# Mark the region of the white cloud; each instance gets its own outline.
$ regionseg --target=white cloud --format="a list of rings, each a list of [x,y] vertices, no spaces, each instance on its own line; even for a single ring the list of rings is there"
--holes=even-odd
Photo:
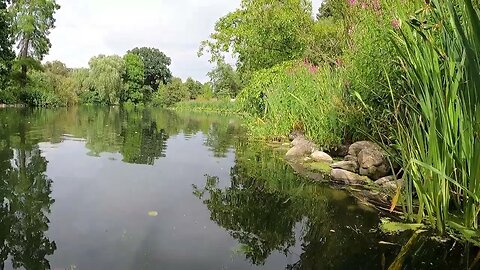
[[[205,81],[207,72],[212,68],[207,57],[198,58],[197,53],[200,42],[208,38],[213,29],[215,22],[221,17],[239,6],[240,0],[138,0],[134,1],[120,0],[56,0],[62,6],[56,15],[56,27],[51,34],[52,47],[45,61],[60,60],[70,67],[87,67],[89,59],[93,56],[100,54],[117,54],[122,55],[129,49],[146,46],[158,48],[172,58],[171,69],[174,75],[185,79],[190,76],[198,80]],[[314,10],[318,9],[321,0],[315,0],[314,5]]]

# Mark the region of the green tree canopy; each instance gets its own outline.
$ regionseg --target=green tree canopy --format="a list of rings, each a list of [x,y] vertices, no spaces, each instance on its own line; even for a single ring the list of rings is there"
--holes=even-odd
[[[165,84],[169,82],[172,77],[171,71],[168,69],[171,63],[171,59],[158,49],[154,48],[143,47],[141,48],[135,48],[127,52],[130,53],[135,54],[141,57],[143,61],[145,69],[145,80],[144,84],[149,86],[153,89],[157,89],[159,84]]]
[[[14,54],[11,48],[12,46],[11,31],[11,27],[8,15],[7,9],[7,4],[5,0],[0,0],[0,91],[4,90],[6,81],[5,80],[10,71],[12,61],[14,58]]]
[[[109,56],[99,55],[101,56],[94,57],[89,61],[90,71],[88,79],[88,83],[91,91],[93,91],[94,97],[91,102],[109,104],[117,104],[119,101],[120,94],[123,88],[123,79],[125,72],[125,63],[122,57],[115,55]]]
[[[232,66],[222,61],[219,61],[214,69],[207,74],[210,78],[215,96],[220,97],[228,96],[234,99],[240,91],[242,86],[240,78],[238,73],[234,70]]]
[[[145,71],[145,67],[142,58],[138,55],[131,53],[127,53],[124,57],[126,71],[124,77],[124,92],[120,98],[122,102],[129,101],[135,103],[140,103],[143,101],[144,93],[142,93]]]
[[[200,82],[195,80],[190,77],[186,80],[185,84],[185,88],[186,87],[189,93],[190,97],[190,99],[195,99],[200,95],[202,94],[202,86],[204,86]]]
[[[11,3],[10,10],[13,20],[14,38],[18,45],[20,59],[31,58],[41,61],[48,52],[51,46],[48,36],[55,23],[54,15],[56,11],[60,6],[56,4],[56,0],[16,0]],[[22,84],[25,85],[27,77],[28,62],[24,62],[21,64],[22,72]]]
[[[173,78],[168,84],[164,85],[160,85],[157,95],[157,103],[162,106],[171,106],[181,101],[189,99],[189,93],[187,88],[180,78]]]
[[[205,50],[212,55],[211,61],[215,62],[223,58],[223,53],[233,53],[237,58],[237,66],[240,73],[247,78],[251,72],[264,68],[268,68],[285,61],[302,57],[307,46],[311,43],[313,20],[311,16],[311,0],[287,0],[283,1],[271,0],[242,0],[240,8],[221,18],[215,25],[215,32],[210,36],[210,40],[203,41],[200,50],[201,55]]]

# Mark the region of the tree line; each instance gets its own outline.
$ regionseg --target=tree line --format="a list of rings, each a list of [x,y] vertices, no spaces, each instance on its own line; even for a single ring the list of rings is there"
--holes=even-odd
[[[87,68],[68,68],[64,63],[57,61],[41,63],[51,46],[49,38],[50,31],[55,27],[55,13],[60,7],[55,0],[35,0],[31,1],[21,0],[14,1],[0,0],[0,103],[11,104],[23,103],[32,106],[52,107],[57,106],[68,106],[76,104],[94,104],[113,105],[126,103],[133,104],[154,104],[160,106],[170,106],[180,101],[199,98],[206,99],[235,96],[231,89],[239,89],[236,71],[230,65],[223,63],[210,73],[211,82],[204,83],[188,78],[185,82],[173,76],[170,70],[171,58],[157,48],[139,47],[129,50],[124,56],[112,55],[99,55],[91,58]]]

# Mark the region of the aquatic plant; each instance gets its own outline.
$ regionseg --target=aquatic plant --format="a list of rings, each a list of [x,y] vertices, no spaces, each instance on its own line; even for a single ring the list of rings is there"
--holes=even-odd
[[[480,137],[480,80],[480,21],[478,5],[470,0],[451,1],[439,0],[432,0],[416,13],[415,17],[409,20],[396,31],[393,40],[397,47],[405,71],[408,84],[405,95],[396,101],[396,119],[398,144],[405,171],[404,207],[409,219],[419,222],[425,220],[441,234],[452,228],[462,232],[464,237],[471,240],[478,236],[478,217],[480,209]]]

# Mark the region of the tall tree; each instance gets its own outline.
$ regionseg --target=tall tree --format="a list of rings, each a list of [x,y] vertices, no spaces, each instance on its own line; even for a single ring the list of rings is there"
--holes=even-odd
[[[190,99],[195,99],[200,95],[202,94],[202,86],[204,86],[200,82],[195,80],[190,77],[187,79],[185,83],[186,88],[187,88],[190,95]]]
[[[159,84],[167,84],[172,78],[172,74],[168,67],[171,65],[171,59],[158,49],[154,48],[143,47],[141,48],[135,48],[127,52],[135,54],[141,57],[143,61],[145,69],[145,85],[149,85],[153,89],[158,89]]]
[[[27,82],[28,63],[33,60],[37,61],[41,61],[48,52],[51,46],[48,36],[55,23],[54,13],[61,7],[53,0],[13,0],[9,9],[13,19],[14,38],[17,43],[19,51],[19,57],[21,69],[21,85],[25,86]]]
[[[211,61],[215,62],[223,58],[223,53],[232,53],[237,59],[237,68],[244,78],[248,78],[251,73],[260,69],[269,68],[284,61],[300,58],[304,56],[304,52],[312,40],[313,19],[311,15],[311,0],[242,0],[240,8],[224,16],[215,24],[215,32],[211,35],[209,40],[203,41],[199,51],[200,56],[205,50],[212,55]]]
[[[140,56],[132,53],[127,53],[124,57],[126,71],[124,76],[124,80],[125,84],[123,93],[121,97],[120,97],[122,102],[129,101],[135,103],[139,103],[143,101],[143,96],[144,96],[142,92],[144,80],[145,69],[143,61]]]
[[[189,93],[187,88],[180,78],[173,78],[170,82],[165,85],[160,85],[157,94],[157,100],[158,105],[169,107],[181,101],[189,99]]]
[[[219,61],[216,66],[212,71],[208,73],[208,75],[212,84],[214,95],[218,97],[224,97],[229,96],[227,97],[235,98],[240,91],[242,87],[241,81],[238,73],[234,70],[232,66],[222,61]]]
[[[6,0],[0,0],[0,92],[5,88],[6,79],[9,73],[11,66],[12,61],[14,58],[14,54],[12,50],[11,26],[7,10],[7,5]]]
[[[122,57],[116,55],[108,56],[101,55],[97,57],[93,57],[89,62],[90,70],[88,81],[88,83],[95,96],[92,101],[94,103],[100,103],[112,105],[118,103],[119,101],[120,94],[123,88],[123,79],[125,72],[125,63]]]

